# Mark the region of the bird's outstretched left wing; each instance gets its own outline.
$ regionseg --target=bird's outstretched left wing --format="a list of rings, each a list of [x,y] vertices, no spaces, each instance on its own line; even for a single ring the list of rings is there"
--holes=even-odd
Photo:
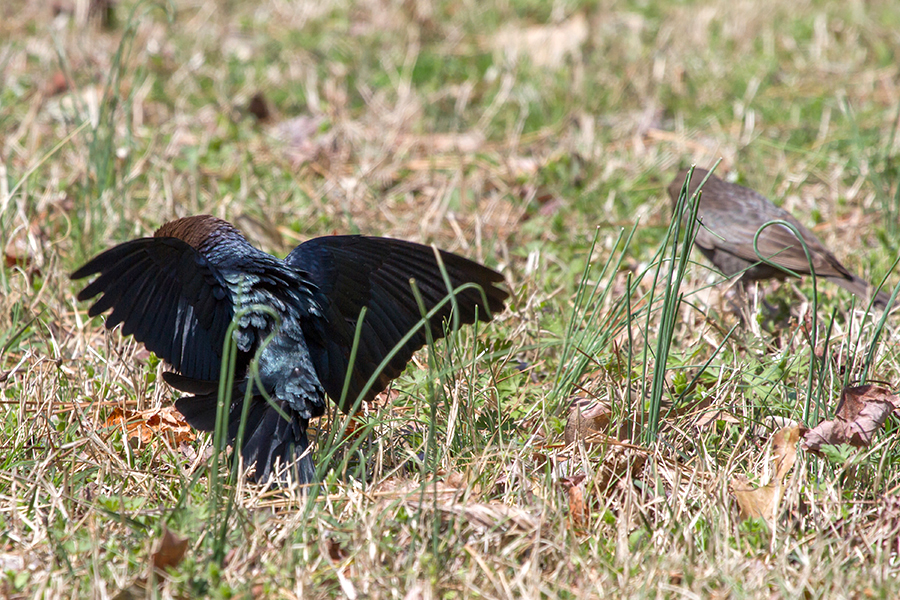
[[[421,319],[421,313],[409,282],[414,279],[428,311],[438,304],[449,294],[432,247],[394,239],[362,236],[326,236],[305,242],[293,250],[284,261],[294,268],[308,273],[311,281],[326,300],[326,318],[310,320],[305,327],[307,341],[314,364],[327,394],[337,402],[341,398],[358,317],[362,307],[367,307],[357,353],[343,409],[348,411],[384,358]],[[457,255],[440,251],[441,260],[454,289],[469,282],[477,285],[482,289],[467,288],[456,295],[460,324],[472,324],[477,319],[486,321],[504,308],[509,293],[499,285],[505,280],[500,273]],[[426,331],[420,329],[404,344],[380,373],[363,399],[371,399],[401,373],[414,352],[426,343]],[[434,339],[444,337],[443,321],[451,316],[452,304],[448,301],[429,322]],[[485,305],[481,291],[488,300]]]

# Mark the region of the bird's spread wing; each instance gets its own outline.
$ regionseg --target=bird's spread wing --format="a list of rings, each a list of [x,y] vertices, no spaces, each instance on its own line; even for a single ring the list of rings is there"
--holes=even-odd
[[[360,236],[329,236],[311,240],[295,248],[285,260],[292,267],[307,274],[324,298],[325,318],[309,320],[305,332],[314,364],[327,393],[337,402],[341,398],[358,317],[362,307],[367,307],[356,357],[343,409],[348,410],[385,357],[421,319],[421,313],[410,286],[410,279],[414,279],[423,299],[426,310],[430,310],[449,294],[431,247],[399,240]],[[498,285],[503,281],[502,275],[473,261],[441,251],[441,258],[453,287],[472,282],[480,286],[488,299],[485,306],[480,290],[467,289],[456,295],[460,324],[472,324],[478,316],[482,321],[503,310],[508,293]],[[426,343],[426,331],[421,327],[398,351],[380,374],[364,398],[371,399],[401,373],[414,352]],[[443,321],[451,316],[452,305],[448,302],[429,323],[434,338],[443,337]]]
[[[180,239],[170,237],[139,238],[117,246],[100,254],[72,274],[72,280],[100,274],[78,294],[78,300],[86,300],[102,294],[88,311],[92,318],[112,308],[105,325],[110,329],[122,322],[122,335],[132,335],[186,377],[214,381],[219,375],[223,343],[234,312],[231,296],[219,272],[199,251]]]

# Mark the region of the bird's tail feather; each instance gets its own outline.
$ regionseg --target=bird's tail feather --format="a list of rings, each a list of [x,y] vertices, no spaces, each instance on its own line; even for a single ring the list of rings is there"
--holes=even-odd
[[[241,452],[245,467],[256,466],[251,478],[257,482],[267,482],[273,474],[278,474],[277,480],[283,482],[289,472],[298,483],[307,484],[315,481],[315,469],[309,447],[307,435],[308,419],[302,418],[284,402],[277,402],[280,412],[259,396],[254,396],[249,402]],[[163,378],[172,386],[196,395],[179,398],[174,404],[191,426],[203,431],[215,430],[218,392],[217,383],[192,380],[176,374],[166,373]],[[227,439],[229,444],[234,444],[241,422],[244,395],[242,387],[238,386],[234,391],[232,404],[229,411]]]
[[[868,282],[857,276],[851,274],[849,278],[832,277],[830,279],[842,287],[861,298],[867,300],[870,298],[873,288]],[[878,309],[883,310],[887,308],[891,296],[884,290],[879,290],[874,298],[873,306]]]

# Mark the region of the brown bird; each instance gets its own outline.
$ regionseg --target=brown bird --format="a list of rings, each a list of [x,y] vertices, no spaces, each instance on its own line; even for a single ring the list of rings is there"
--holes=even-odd
[[[763,279],[783,279],[788,276],[787,269],[801,275],[810,274],[810,265],[803,247],[789,227],[777,224],[766,227],[759,235],[757,245],[760,254],[778,267],[761,262],[754,248],[754,236],[765,223],[775,220],[782,220],[794,226],[806,242],[816,276],[826,278],[864,299],[870,295],[871,287],[867,282],[850,272],[821,243],[812,233],[791,215],[754,190],[726,182],[711,174],[701,190],[695,246],[726,276],[741,274],[740,283],[744,284]],[[680,172],[668,188],[669,195],[676,203],[688,173],[686,168]],[[705,169],[695,168],[691,177],[689,189],[692,196],[709,173]],[[883,290],[875,295],[874,306],[885,309],[890,297]]]
[[[254,248],[233,225],[206,214],[166,223],[151,237],[125,242],[100,254],[72,274],[73,279],[99,275],[77,295],[80,301],[101,295],[88,311],[92,317],[112,309],[105,323],[109,330],[122,323],[122,335],[132,335],[174,368],[163,376],[167,384],[192,395],[176,400],[176,407],[193,427],[209,432],[215,428],[220,370],[228,328],[234,322],[233,340],[237,348],[237,364],[228,419],[227,439],[233,443],[238,433],[246,390],[252,386],[241,452],[246,466],[255,466],[254,480],[267,481],[277,464],[292,465],[298,482],[312,483],[316,476],[306,432],[309,420],[324,413],[326,394],[347,413],[358,399],[371,400],[402,372],[413,353],[427,342],[426,330],[419,326],[421,311],[409,281],[414,279],[426,311],[438,308],[427,324],[434,339],[443,337],[448,320],[455,316],[463,325],[486,320],[504,309],[508,293],[500,287],[502,274],[455,254],[439,251],[447,282],[431,247],[395,239],[361,236],[326,236],[306,241],[281,260]],[[349,363],[357,330],[360,336],[353,365]],[[442,304],[449,294],[448,286],[455,290],[455,301]],[[362,307],[368,309],[359,328],[358,321]],[[397,345],[400,349],[380,367]]]

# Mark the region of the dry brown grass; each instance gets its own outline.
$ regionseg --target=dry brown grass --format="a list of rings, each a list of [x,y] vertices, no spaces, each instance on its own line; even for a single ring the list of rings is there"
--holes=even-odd
[[[760,485],[771,475],[766,449],[775,417],[800,420],[808,397],[814,409],[808,425],[828,416],[843,382],[857,380],[877,328],[842,292],[820,284],[817,362],[810,363],[810,283],[767,287],[775,315],[750,303],[751,320],[725,340],[734,318],[707,268],[691,267],[675,327],[661,439],[622,441],[619,430],[641,430],[644,347],[656,341],[658,318],[642,313],[652,281],[640,275],[652,260],[671,218],[664,188],[679,165],[714,162],[794,212],[852,269],[874,280],[888,272],[896,253],[897,191],[898,19],[890,3],[857,5],[759,0],[697,4],[586,3],[312,2],[117,4],[112,26],[100,24],[89,0],[6,3],[0,9],[0,230],[4,253],[0,300],[0,597],[142,597],[535,597],[888,598],[897,595],[900,474],[894,422],[868,450],[838,450],[828,459],[802,455],[786,481],[776,525],[741,520],[728,485],[739,474]],[[503,270],[517,300],[495,323],[434,352],[441,378],[423,351],[386,400],[371,407],[363,433],[366,473],[331,473],[313,503],[297,489],[263,491],[243,482],[210,490],[207,438],[179,444],[164,435],[138,446],[106,421],[117,407],[138,411],[171,405],[172,391],[159,383],[162,366],[136,343],[87,320],[66,273],[101,247],[148,233],[165,220],[203,211],[233,220],[255,244],[279,254],[313,235],[359,231],[431,242]],[[603,444],[562,444],[566,410],[575,394],[610,403],[615,439]],[[166,577],[152,573],[151,561],[165,527],[189,538],[187,555]],[[869,378],[898,381],[897,333],[890,318],[880,338]],[[606,259],[623,254],[623,268],[602,278],[603,299],[578,303],[578,290],[593,286]],[[638,279],[630,331],[618,313],[629,274]],[[245,108],[260,91],[273,113],[260,123]],[[617,235],[636,221],[641,225],[627,248]],[[684,388],[710,357],[711,366],[682,399]],[[429,428],[435,427],[434,458],[425,460]],[[824,338],[833,310],[836,314],[826,352]],[[216,531],[232,501],[223,537]],[[582,279],[586,260],[596,268]]]

